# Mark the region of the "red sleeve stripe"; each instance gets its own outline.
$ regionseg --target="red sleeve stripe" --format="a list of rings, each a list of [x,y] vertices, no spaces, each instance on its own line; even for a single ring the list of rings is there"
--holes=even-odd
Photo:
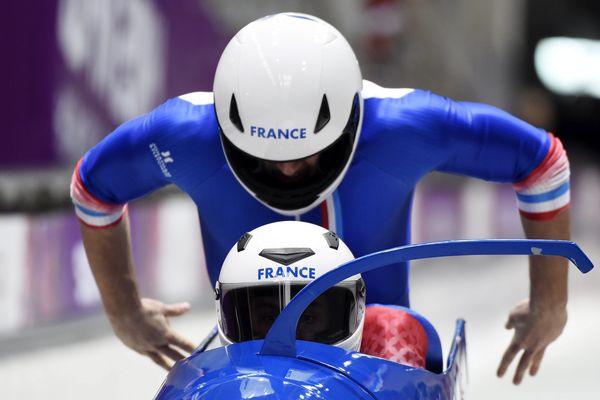
[[[544,220],[551,220],[557,215],[566,210],[570,208],[570,203],[560,208],[552,211],[538,213],[532,212],[528,212],[521,210],[519,210],[521,216],[528,219],[541,221]]]

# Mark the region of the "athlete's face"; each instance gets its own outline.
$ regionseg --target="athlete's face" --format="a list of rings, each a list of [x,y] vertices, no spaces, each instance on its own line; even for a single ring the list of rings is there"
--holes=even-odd
[[[329,325],[330,319],[336,317],[331,315],[327,301],[323,296],[320,296],[312,302],[302,315],[298,323],[297,330],[298,339],[313,341],[317,341],[322,333],[326,330]],[[274,321],[278,317],[281,308],[280,299],[274,297],[264,296],[261,296],[250,299],[253,312],[251,314],[251,326],[254,338],[264,338]]]
[[[274,177],[282,182],[290,184],[300,184],[312,177],[317,170],[320,154],[315,154],[315,155],[299,160],[280,162],[264,161],[265,170]]]

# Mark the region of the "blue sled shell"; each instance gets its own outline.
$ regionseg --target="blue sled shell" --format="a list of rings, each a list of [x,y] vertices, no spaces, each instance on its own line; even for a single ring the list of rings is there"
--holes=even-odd
[[[423,369],[409,367],[390,361],[313,342],[297,341],[297,358],[259,354],[263,341],[244,342],[194,354],[187,359],[176,364],[169,374],[156,399],[161,400],[192,400],[259,399],[263,400],[282,399],[339,399],[343,400],[358,399],[432,399],[440,400],[461,398],[466,378],[466,349],[464,321],[458,320],[454,340],[448,359],[447,369],[439,375]]]

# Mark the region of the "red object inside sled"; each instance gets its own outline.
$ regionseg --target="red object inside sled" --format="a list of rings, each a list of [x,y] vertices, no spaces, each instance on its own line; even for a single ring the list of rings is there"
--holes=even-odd
[[[379,357],[405,365],[421,368],[426,368],[426,358],[428,347],[428,336],[424,328],[418,320],[408,312],[402,309],[377,305],[373,305],[366,308],[366,313],[360,352],[366,354]]]

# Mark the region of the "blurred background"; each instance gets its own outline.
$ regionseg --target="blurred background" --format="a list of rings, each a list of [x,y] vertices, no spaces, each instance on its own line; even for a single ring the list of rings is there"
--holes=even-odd
[[[0,379],[3,399],[45,398],[56,399],[126,399],[151,399],[166,374],[145,358],[125,348],[113,335],[104,317],[67,192],[75,161],[119,124],[156,106],[168,98],[192,91],[210,91],[218,57],[231,35],[251,20],[274,12],[297,11],[316,15],[334,24],[352,42],[366,78],[384,86],[424,88],[456,99],[491,103],[558,135],[566,146],[572,165],[573,237],[595,261],[599,260],[600,214],[600,3],[581,0],[332,0],[313,1],[275,0],[240,1],[228,0],[105,0],[99,3],[82,0],[21,1],[3,4],[0,73],[4,76],[0,110],[5,127],[0,133],[3,151],[0,157]],[[447,354],[455,318],[466,317],[469,345],[470,397],[491,399],[568,398],[600,398],[597,367],[600,356],[600,272],[571,273],[570,321],[562,337],[547,351],[539,376],[514,388],[509,379],[497,380],[494,371],[511,336],[503,327],[509,307],[527,295],[527,260],[519,258],[465,259],[415,263],[412,276],[412,305],[437,325]],[[190,300],[194,305],[191,314],[173,322],[185,335],[199,342],[215,321],[194,204],[172,186],[130,206],[133,245],[142,295],[168,301]],[[514,194],[510,187],[433,173],[418,186],[414,212],[414,241],[466,238],[522,237]]]

